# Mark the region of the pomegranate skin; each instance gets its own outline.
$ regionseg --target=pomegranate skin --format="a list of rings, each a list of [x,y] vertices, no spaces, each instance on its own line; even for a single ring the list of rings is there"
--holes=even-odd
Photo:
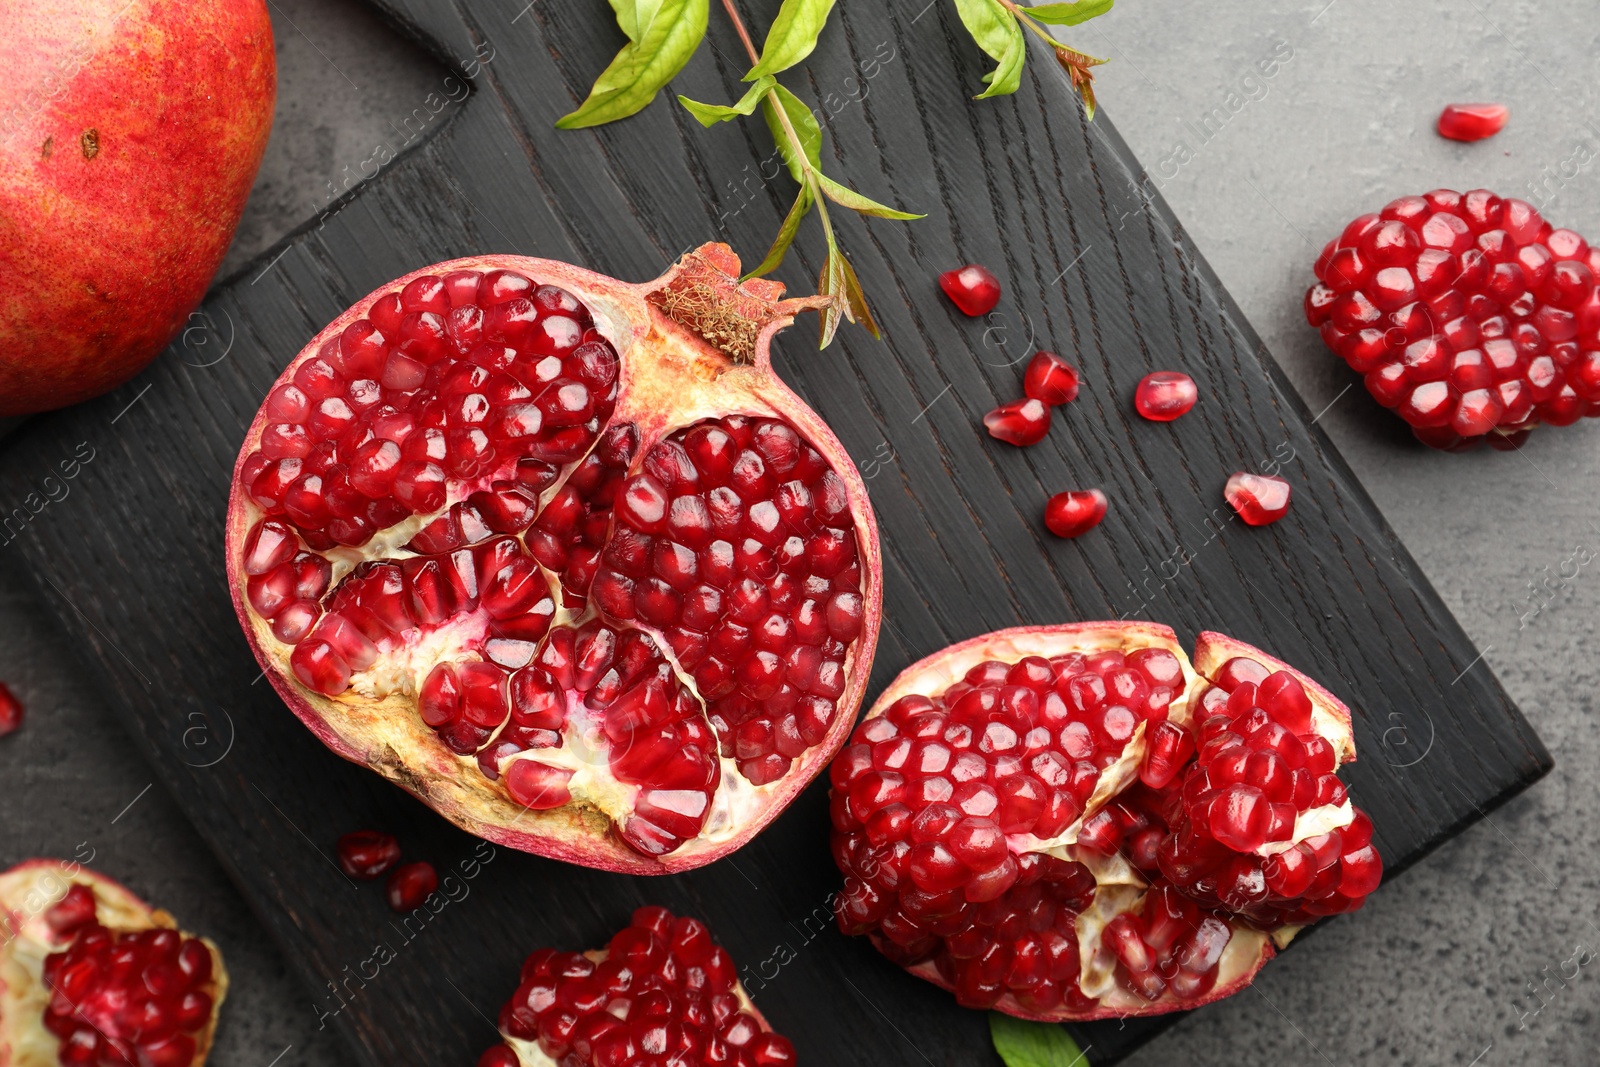
[[[152,907],[119,883],[74,861],[35,857],[0,872],[0,930],[7,935],[0,939],[0,972],[6,979],[43,980],[38,970],[46,954],[60,951],[66,941],[51,930],[47,917],[49,909],[62,900],[73,886],[86,886],[93,892],[96,906],[94,920],[118,935],[153,930],[179,930],[174,917],[164,910]],[[13,1067],[56,1067],[58,1040],[45,1029],[39,1016],[12,1011],[0,1018],[0,1063]],[[219,948],[207,938],[198,938],[210,952],[212,1006],[206,1023],[193,1036],[194,1052],[188,1067],[202,1067],[210,1051],[229,980]],[[10,1004],[17,995],[43,1009],[50,995],[21,986],[10,987],[0,980],[0,991]]]
[[[668,874],[701,867],[742,847],[782,812],[833,758],[851,731],[868,682],[881,619],[881,558],[876,525],[862,480],[853,463],[835,466],[850,502],[862,576],[863,621],[847,666],[839,711],[823,739],[800,756],[790,772],[768,786],[757,811],[717,841],[700,837],[663,856],[647,856],[628,848],[606,830],[604,815],[571,805],[542,811],[515,803],[494,784],[459,773],[461,764],[419,719],[398,729],[395,721],[413,713],[411,705],[395,695],[369,708],[356,708],[343,696],[330,698],[305,687],[274,651],[273,631],[250,609],[242,563],[244,542],[259,514],[243,482],[246,463],[270,422],[265,404],[246,433],[234,472],[226,529],[226,556],[231,595],[244,632],[269,681],[296,716],[333,752],[382,774],[458,826],[493,843],[590,868],[634,874]],[[738,260],[725,245],[707,244],[651,282],[628,283],[562,262],[510,255],[486,255],[429,265],[389,282],[355,303],[314,337],[288,365],[281,382],[364,315],[377,297],[400,291],[415,279],[461,271],[512,271],[561,287],[585,303],[621,355],[627,403],[620,401],[614,419],[633,422],[647,439],[676,419],[692,420],[721,412],[774,411],[827,454],[841,459],[848,455],[826,424],[771,370],[770,341],[800,309],[815,306],[814,299],[788,299],[771,304],[777,312],[752,338],[748,361],[735,361],[665,313],[656,302],[671,285],[692,279],[684,273],[691,260],[737,278]],[[632,351],[660,347],[670,371],[629,370]],[[738,290],[742,300],[780,288],[758,279]]]
[[[9,280],[0,296],[0,415],[26,414],[75,403],[108,391],[137,373],[174,338],[203,296],[232,239],[269,137],[275,97],[275,57],[267,6],[260,0],[213,0],[204,4],[177,4],[155,0],[13,0],[6,12],[13,30],[0,43],[0,192],[0,274]]]

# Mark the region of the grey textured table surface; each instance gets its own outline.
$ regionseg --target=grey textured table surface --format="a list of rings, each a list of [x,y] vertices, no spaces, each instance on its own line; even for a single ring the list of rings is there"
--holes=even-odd
[[[1195,1014],[1129,1062],[1137,1064],[1327,1064],[1592,1065],[1600,1043],[1600,979],[1581,951],[1600,952],[1600,774],[1600,736],[1594,729],[1599,578],[1567,561],[1600,551],[1600,423],[1538,433],[1522,452],[1447,456],[1424,451],[1362,392],[1302,321],[1299,304],[1315,251],[1349,218],[1406,192],[1484,186],[1533,200],[1556,222],[1600,238],[1600,128],[1592,120],[1600,46],[1590,4],[1507,0],[1403,5],[1366,0],[1178,6],[1126,0],[1112,14],[1071,32],[1072,43],[1113,60],[1100,74],[1100,100],[1270,348],[1329,432],[1484,654],[1472,670],[1494,669],[1558,760],[1549,777],[1382,890],[1365,909],[1271,965],[1248,992]],[[97,864],[224,944],[235,979],[213,1063],[226,1067],[342,1064],[348,1058],[331,1031],[318,1032],[309,996],[290,982],[278,956],[186,823],[121,737],[120,730],[35,606],[0,569],[0,673],[29,704],[28,726],[0,746],[0,860],[70,852],[82,840],[98,849]],[[393,128],[432,87],[437,71],[349,0],[272,0],[280,67],[279,111],[268,158],[227,270],[236,268],[325,205],[331,183],[397,136]],[[1438,140],[1431,123],[1444,102],[1508,102],[1514,117],[1499,138],[1469,147]],[[1267,78],[1259,61],[1279,60]]]

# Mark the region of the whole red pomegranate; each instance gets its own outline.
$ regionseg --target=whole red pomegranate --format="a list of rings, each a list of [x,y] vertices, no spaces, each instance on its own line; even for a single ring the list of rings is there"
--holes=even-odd
[[[168,912],[153,909],[115,881],[68,861],[35,859],[0,874],[0,1043],[0,1063],[15,1067],[78,1067],[93,1064],[136,1064],[142,1067],[197,1067],[205,1061],[228,984],[219,950],[211,941],[180,932]]]
[[[658,906],[637,909],[630,924],[613,936],[605,949],[583,953],[538,949],[523,962],[518,987],[499,1013],[499,1027],[504,1040],[481,1055],[478,1067],[655,1067],[659,1065],[726,1065],[730,1067],[793,1067],[796,1052],[789,1040],[773,1032],[740,983],[731,954],[714,942],[706,925],[692,918],[676,917]]]
[[[868,677],[879,624],[881,570],[876,531],[862,481],[834,434],[771,372],[769,339],[814,299],[780,301],[781,285],[738,281],[738,262],[726,245],[704,245],[656,281],[636,286],[548,260],[497,255],[434,265],[384,286],[326,327],[287,367],[247,433],[234,476],[225,550],[236,609],[261,665],[295,713],[335,752],[376,769],[467,830],[515,848],[600,868],[656,874],[701,865],[740,846],[775,816],[836,752],[850,729]]]
[[[0,416],[30,413],[77,402],[110,390],[139,371],[169,343],[199,301],[229,246],[268,139],[275,98],[275,56],[267,9],[262,0],[209,0],[198,5],[151,0],[12,0],[5,9],[9,29],[0,44],[0,274],[11,280],[0,299]]]
[[[1235,992],[1307,922],[1359,907],[1382,876],[1369,818],[1352,806],[1334,769],[1355,757],[1348,710],[1323,688],[1269,655],[1219,634],[1200,633],[1192,665],[1167,627],[1128,621],[1010,629],[957,644],[906,669],[879,698],[831,769],[834,856],[848,881],[835,909],[844,932],[865,935],[892,961],[953,992],[962,1004],[1040,1020],[1094,1019],[1191,1008]]]

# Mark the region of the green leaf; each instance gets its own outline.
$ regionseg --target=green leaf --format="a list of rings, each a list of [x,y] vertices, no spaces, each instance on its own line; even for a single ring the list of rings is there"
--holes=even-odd
[[[819,348],[826,348],[835,336],[843,313],[848,310],[847,298],[844,293],[844,271],[847,267],[841,252],[830,242],[827,257],[818,281],[818,293],[831,299],[831,303],[820,309],[820,333]]]
[[[763,99],[762,110],[780,152],[796,181],[805,184],[805,168],[802,164],[808,162],[811,170],[820,172],[821,130],[812,111],[781,84],[774,84],[773,90],[782,106],[783,112],[799,138],[804,156],[804,160],[794,158],[791,143],[770,96]]]
[[[760,105],[763,95],[776,84],[772,76],[764,76],[753,84],[740,100],[731,106],[713,105],[701,103],[680,95],[679,101],[702,125],[708,127],[737,117],[750,115]]]
[[[802,184],[795,202],[785,219],[775,240],[764,260],[744,277],[759,277],[771,272],[780,266],[795,238],[801,223],[815,204],[810,185]]]
[[[648,27],[654,19],[664,0],[609,0],[621,28],[630,41],[639,41],[641,34],[641,27]]]
[[[844,269],[844,290],[847,302],[847,316],[867,330],[876,339],[881,339],[881,333],[872,315],[864,294],[853,268],[846,258],[841,254],[840,258]]]
[[[996,69],[984,77],[987,87],[978,99],[1014,93],[1020,85],[1021,73],[1026,50],[1021,28],[1016,18],[997,0],[956,0],[958,14],[977,45],[998,63]]]
[[[993,1044],[1007,1067],[1086,1067],[1087,1061],[1076,1044],[1060,1025],[1027,1022],[999,1012],[990,1012],[989,1019]]]
[[[901,211],[882,205],[849,188],[826,177],[819,172],[817,176],[822,192],[829,200],[862,214],[880,218],[899,220],[919,219],[926,216]]]
[[[1055,25],[1077,25],[1108,12],[1113,6],[1114,0],[1078,0],[1072,3],[1052,3],[1026,8],[1024,13],[1040,22]]]
[[[747,81],[788,69],[805,59],[813,50],[834,4],[835,0],[785,0],[766,38],[760,59],[745,77]]]
[[[595,81],[588,97],[579,108],[557,121],[556,127],[566,129],[589,127],[628,117],[649,104],[661,88],[685,67],[705,35],[709,14],[709,0],[611,0],[619,25],[630,40]]]

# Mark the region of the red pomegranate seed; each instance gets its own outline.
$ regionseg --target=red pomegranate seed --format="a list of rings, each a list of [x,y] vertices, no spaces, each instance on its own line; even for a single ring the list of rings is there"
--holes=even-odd
[[[501,1043],[490,1047],[482,1054],[477,1062],[477,1067],[521,1067],[521,1063],[515,1052],[507,1044]]]
[[[1229,477],[1224,490],[1225,498],[1232,509],[1249,525],[1258,526],[1270,524],[1282,518],[1289,508],[1291,487],[1287,481],[1279,477],[1237,471]]]
[[[1509,117],[1509,108],[1501,104],[1451,104],[1444,108],[1438,119],[1437,128],[1440,135],[1451,140],[1470,142],[1489,138],[1503,129]]]
[[[540,948],[525,958],[516,991],[501,1009],[498,1026],[506,1038],[538,1043],[534,1055],[573,1065],[681,1063],[790,1067],[797,1062],[792,1043],[771,1031],[749,1005],[731,956],[714,942],[706,926],[694,919],[675,917],[661,908],[647,907],[637,910],[630,925],[613,936],[603,952],[581,954]],[[518,1059],[502,1044],[483,1054],[478,1067],[514,1067]]]
[[[992,310],[999,301],[1001,294],[1000,284],[995,275],[986,268],[975,264],[970,264],[960,268],[942,273],[939,278],[940,287],[951,301],[968,316],[981,316]]]
[[[4,683],[0,683],[0,736],[4,736],[15,731],[21,726],[24,714],[24,708],[21,702]]]
[[[1052,406],[1068,403],[1077,397],[1079,389],[1079,376],[1077,370],[1054,352],[1041,351],[1032,356],[1024,376],[1024,391],[1026,396]]]
[[[1028,398],[999,406],[984,417],[984,422],[989,434],[997,439],[1016,446],[1028,446],[1038,443],[1048,432],[1051,419],[1051,408],[1038,399]]]
[[[1065,538],[1074,538],[1097,526],[1105,516],[1107,508],[1107,498],[1099,488],[1080,491],[1068,491],[1056,494],[1047,502],[1044,517],[1046,527],[1057,536]]]
[[[1164,422],[1173,421],[1191,410],[1197,401],[1198,394],[1196,385],[1190,377],[1180,372],[1168,371],[1157,371],[1147,375],[1139,382],[1135,392],[1135,407],[1139,414],[1148,420]]]
[[[340,867],[347,876],[361,880],[375,879],[385,873],[399,861],[401,854],[400,846],[394,836],[380,831],[362,830],[343,834],[338,840],[336,850]]]
[[[432,864],[426,861],[415,861],[394,868],[387,880],[385,890],[388,906],[394,911],[400,913],[410,912],[421,906],[438,887],[439,882],[437,874]]]

